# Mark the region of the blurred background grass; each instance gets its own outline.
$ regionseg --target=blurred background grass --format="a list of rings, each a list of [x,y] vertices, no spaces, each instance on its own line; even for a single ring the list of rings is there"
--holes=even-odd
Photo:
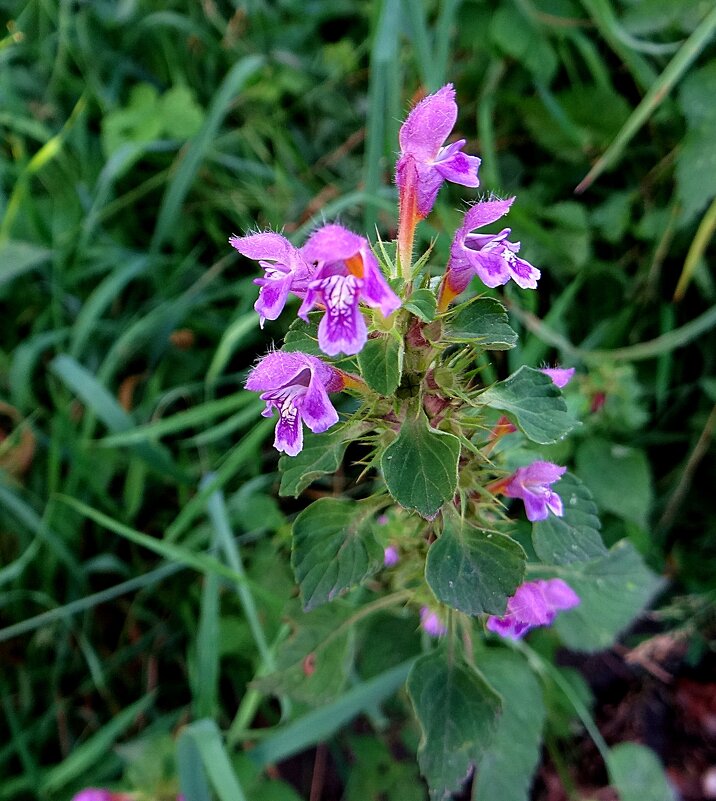
[[[229,251],[227,236],[258,228],[282,229],[299,243],[317,220],[335,220],[392,238],[396,221],[392,171],[399,123],[412,99],[451,80],[456,84],[461,115],[456,130],[482,158],[482,190],[519,195],[512,222],[528,259],[544,270],[539,293],[506,292],[522,342],[494,372],[555,360],[581,371],[573,401],[588,419],[579,436],[559,449],[559,460],[572,460],[602,509],[608,543],[627,535],[671,585],[651,630],[689,644],[680,661],[691,669],[706,664],[714,645],[714,461],[709,449],[716,418],[713,255],[716,185],[716,11],[705,0],[441,0],[190,2],[7,0],[0,2],[0,430],[0,776],[0,799],[65,799],[83,785],[122,783],[161,799],[176,793],[175,734],[184,723],[179,743],[184,786],[196,780],[195,799],[208,792],[197,766],[203,763],[220,798],[305,798],[320,774],[325,798],[417,798],[422,791],[411,759],[417,736],[399,703],[386,719],[378,707],[403,681],[399,663],[381,663],[354,643],[364,662],[319,721],[304,707],[282,708],[287,725],[252,762],[234,752],[252,727],[276,725],[280,710],[250,679],[271,669],[295,596],[287,556],[289,504],[278,504],[270,425],[258,417],[259,402],[240,391],[246,368],[287,325],[279,320],[260,331],[253,309],[255,268]],[[451,187],[421,232],[423,246],[440,233],[434,263],[444,262],[465,193]],[[264,776],[254,765],[273,763],[328,736],[362,709],[372,722],[332,740],[328,773],[325,747]],[[554,723],[554,738],[570,734]]]

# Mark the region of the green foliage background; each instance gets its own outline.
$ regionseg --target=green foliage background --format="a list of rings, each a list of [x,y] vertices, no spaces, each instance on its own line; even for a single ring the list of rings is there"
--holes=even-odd
[[[527,258],[544,270],[539,292],[506,291],[519,346],[484,369],[497,380],[519,366],[558,361],[580,370],[569,401],[587,421],[569,443],[552,446],[555,461],[573,461],[601,510],[608,544],[626,535],[670,585],[661,619],[689,636],[695,662],[714,637],[713,458],[707,454],[716,416],[714,280],[708,268],[716,219],[714,11],[705,0],[525,0],[429,2],[284,0],[277,2],[0,1],[0,401],[0,696],[0,799],[67,799],[83,785],[131,785],[158,800],[176,794],[176,746],[183,786],[205,799],[210,784],[221,798],[292,799],[300,792],[258,770],[327,738],[346,801],[423,792],[412,759],[419,737],[403,699],[390,702],[419,646],[414,619],[382,616],[343,628],[324,649],[321,671],[303,694],[290,691],[306,666],[276,657],[300,612],[288,558],[288,521],[301,504],[276,500],[276,461],[257,399],[240,391],[246,368],[288,324],[257,325],[253,267],[229,251],[227,236],[258,228],[282,229],[298,242],[322,218],[391,237],[397,220],[391,175],[399,123],[415,91],[455,82],[461,113],[457,130],[482,157],[482,190],[519,195],[511,217]],[[440,233],[433,259],[443,263],[461,210],[457,193],[445,189],[419,245]],[[321,640],[352,611],[316,610],[305,636]],[[378,734],[336,732],[362,711]],[[282,670],[282,709],[271,700],[271,670]],[[249,758],[236,747],[246,739],[258,743]],[[357,655],[357,668],[346,675],[340,667]],[[311,781],[291,775],[303,794]],[[582,194],[573,193],[596,163]]]

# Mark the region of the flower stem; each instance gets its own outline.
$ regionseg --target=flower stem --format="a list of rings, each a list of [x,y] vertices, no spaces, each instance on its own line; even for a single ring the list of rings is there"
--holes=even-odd
[[[415,229],[419,218],[417,207],[417,177],[416,170],[407,170],[407,180],[400,193],[399,198],[398,251],[398,257],[402,276],[405,282],[410,283],[412,276],[412,260]]]

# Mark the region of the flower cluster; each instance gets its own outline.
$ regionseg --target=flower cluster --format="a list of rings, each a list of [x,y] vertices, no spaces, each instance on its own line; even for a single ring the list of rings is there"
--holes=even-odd
[[[368,339],[366,322],[358,307],[360,302],[377,309],[386,317],[401,307],[400,299],[388,285],[366,239],[337,224],[328,224],[315,231],[301,248],[296,248],[280,234],[270,232],[230,237],[230,244],[243,255],[258,261],[265,272],[264,277],[254,280],[261,287],[255,307],[263,326],[265,319],[276,320],[283,309],[290,292],[303,300],[298,313],[303,320],[316,304],[326,310],[317,329],[320,349],[329,356],[357,354]]]
[[[390,260],[383,246],[378,257],[365,237],[333,222],[318,227],[299,247],[272,230],[230,237],[231,246],[263,269],[255,308],[261,324],[278,319],[292,296],[299,300],[297,328],[312,354],[287,348],[268,352],[249,373],[245,386],[266,402],[263,416],[277,415],[274,447],[291,458],[303,450],[303,424],[317,435],[339,424],[339,414],[328,394],[345,390],[359,394],[364,402],[353,419],[373,451],[365,463],[382,470],[389,493],[407,511],[415,510],[429,523],[421,538],[427,545],[442,535],[449,504],[486,528],[503,513],[498,496],[522,500],[528,521],[536,522],[564,515],[563,501],[555,487],[567,468],[539,459],[508,474],[500,466],[504,435],[518,430],[515,420],[505,413],[492,428],[475,422],[485,389],[465,365],[479,352],[480,335],[450,339],[451,322],[470,305],[457,303],[475,277],[490,290],[512,281],[523,290],[536,290],[542,272],[520,255],[520,243],[510,239],[512,228],[502,225],[516,199],[487,196],[471,204],[453,236],[448,260],[435,280],[422,259],[413,267],[413,246],[417,224],[429,214],[445,181],[477,189],[480,158],[465,153],[466,139],[448,142],[458,117],[454,88],[449,84],[416,104],[399,130],[400,151],[395,174],[399,205],[395,263]],[[535,626],[550,625],[558,611],[574,607],[580,598],[560,579],[522,583],[515,579],[504,617],[489,616],[488,630],[516,639]],[[431,453],[454,461],[448,471],[442,461],[437,466],[453,483],[442,497],[416,498],[401,486],[400,470],[392,470],[394,487],[382,459],[390,447],[419,430]],[[410,573],[416,550],[399,531],[383,535],[382,562],[390,582]],[[446,607],[418,601],[421,630],[433,637],[444,637],[449,631]],[[574,375],[574,368],[546,367],[541,369],[554,386],[537,375],[543,391],[556,396]],[[457,342],[467,348],[464,362],[453,360]],[[480,439],[480,431],[487,431],[487,441]],[[421,292],[422,308],[414,299]],[[370,343],[369,357],[362,351]],[[438,600],[447,603],[432,587]]]

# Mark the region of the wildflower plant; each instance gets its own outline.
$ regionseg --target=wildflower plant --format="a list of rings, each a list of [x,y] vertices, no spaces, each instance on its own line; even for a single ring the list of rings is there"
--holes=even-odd
[[[297,497],[312,483],[339,470],[347,454],[362,465],[344,498],[326,494],[306,506],[293,522],[291,559],[306,619],[286,646],[291,653],[275,674],[259,680],[263,688],[303,699],[325,697],[350,671],[350,649],[334,654],[346,625],[391,607],[422,635],[424,651],[411,665],[406,685],[421,732],[418,759],[434,800],[460,790],[474,769],[480,784],[498,771],[500,753],[519,714],[503,678],[542,665],[534,653],[526,663],[521,639],[533,628],[555,625],[566,645],[591,650],[608,645],[646,603],[657,585],[629,543],[606,549],[589,490],[563,465],[548,460],[538,449],[560,443],[579,423],[569,412],[562,391],[573,378],[574,368],[522,367],[500,382],[485,383],[482,368],[491,353],[512,349],[518,338],[494,290],[512,281],[524,291],[536,291],[540,275],[503,224],[517,199],[489,196],[473,199],[452,239],[448,264],[431,264],[431,252],[414,258],[415,227],[430,213],[444,181],[477,189],[480,158],[464,153],[465,140],[448,143],[459,112],[450,83],[415,106],[402,125],[395,178],[400,198],[396,247],[330,223],[318,228],[298,247],[274,231],[231,237],[231,245],[263,269],[256,309],[262,321],[277,319],[291,294],[302,302],[281,348],[265,355],[250,372],[246,385],[266,402],[265,416],[276,415],[275,448],[282,453],[280,495]],[[527,783],[537,759],[537,749],[518,772]],[[324,606],[362,585],[364,589],[332,607]],[[608,615],[598,617],[606,593],[612,606]],[[515,537],[531,525],[531,537]]]

